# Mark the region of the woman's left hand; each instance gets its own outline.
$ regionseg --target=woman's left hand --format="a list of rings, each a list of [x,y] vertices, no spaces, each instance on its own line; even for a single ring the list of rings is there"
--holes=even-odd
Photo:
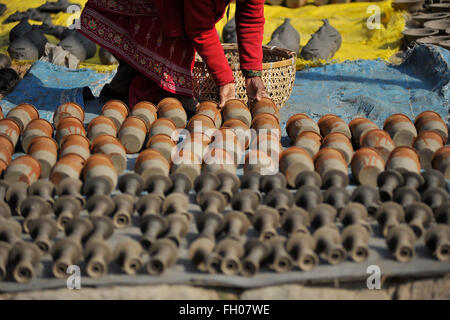
[[[251,78],[246,78],[246,88],[248,99],[248,104],[252,104],[255,100],[258,101],[265,97],[268,97],[264,84],[261,78],[262,77],[249,77]]]

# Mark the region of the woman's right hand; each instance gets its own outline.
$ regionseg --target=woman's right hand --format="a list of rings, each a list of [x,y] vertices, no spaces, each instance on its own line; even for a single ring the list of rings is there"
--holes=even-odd
[[[219,107],[222,108],[228,100],[235,99],[235,84],[233,83],[229,83],[224,85],[219,88],[220,100],[220,102]]]

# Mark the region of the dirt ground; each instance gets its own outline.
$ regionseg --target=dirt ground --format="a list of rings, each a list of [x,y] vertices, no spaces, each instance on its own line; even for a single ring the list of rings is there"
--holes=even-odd
[[[341,300],[389,300],[393,299],[408,300],[424,299],[443,300],[450,300],[450,273],[445,277],[413,280],[391,279],[383,283],[380,290],[361,289],[361,283],[314,286],[309,286],[293,284],[267,287],[248,290],[238,290],[219,288],[207,288],[177,285],[133,286],[118,286],[103,288],[82,288],[78,290],[63,289],[17,293],[6,293],[0,294],[0,300],[8,299],[57,300],[77,299],[96,300],[108,299],[159,300],[239,300],[274,300],[278,299],[283,300],[320,300],[324,299]]]

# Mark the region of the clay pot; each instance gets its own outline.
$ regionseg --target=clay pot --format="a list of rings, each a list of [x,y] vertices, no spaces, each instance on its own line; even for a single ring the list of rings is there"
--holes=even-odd
[[[321,135],[324,137],[329,134],[335,132],[339,132],[345,135],[348,139],[352,139],[352,135],[348,125],[347,126],[346,122],[336,115],[328,114],[319,119],[318,123],[317,123],[320,129]]]
[[[178,100],[178,103],[169,103],[167,102],[163,104],[158,104],[158,117],[161,118],[166,118],[172,120],[175,124],[177,129],[178,128],[185,128],[187,123],[187,116],[186,112],[180,102]]]
[[[0,105],[0,120],[4,118],[3,110],[2,109]]]
[[[115,188],[117,184],[118,179],[118,175],[116,170],[112,162],[108,156],[103,154],[94,154],[89,157],[84,167],[83,172],[83,178],[86,184],[91,179],[98,177],[105,179],[109,182],[109,187],[107,194],[111,193]]]
[[[142,148],[146,137],[147,129],[145,122],[139,117],[129,116],[131,117],[126,118],[119,132],[119,138],[127,153],[131,154],[139,152]]]
[[[18,140],[20,136],[20,128],[16,122],[10,119],[1,119],[0,122],[0,135],[7,137],[10,140],[14,147],[17,145]]]
[[[298,113],[290,117],[286,123],[286,131],[289,136],[294,142],[298,136],[303,132],[308,131],[312,131],[319,135],[320,135],[320,130],[317,124],[307,115],[302,113]]]
[[[210,173],[216,173],[222,170],[232,173],[236,174],[236,162],[234,161],[232,153],[224,149],[211,147],[206,153],[203,159],[203,171]]]
[[[322,143],[321,148],[325,148],[328,147],[333,148],[341,152],[347,164],[350,164],[353,154],[353,148],[350,140],[345,134],[338,132],[334,132],[330,133],[324,138]]]
[[[424,111],[416,117],[414,123],[419,134],[425,131],[434,131],[442,137],[444,144],[448,141],[448,129],[446,124],[438,113],[431,111]]]
[[[22,136],[22,140],[21,144],[23,149],[26,154],[31,141],[34,137],[43,136],[51,138],[53,136],[53,132],[54,128],[47,120],[43,119],[35,119],[30,122],[24,132]]]
[[[194,133],[200,132],[206,135],[207,137],[212,138],[213,134],[217,130],[214,121],[209,117],[205,115],[200,114],[196,114],[191,118],[186,127],[186,128],[191,134]]]
[[[122,173],[126,169],[127,165],[127,161],[126,150],[117,138],[112,136],[106,135],[100,135],[92,141],[91,148],[92,153],[100,153],[104,154],[108,156],[112,162],[118,173]]]
[[[280,118],[280,113],[277,107],[273,101],[269,98],[263,98],[259,101],[255,101],[250,107],[250,110],[253,118],[260,114],[267,113],[272,114],[279,122]]]
[[[220,128],[222,129],[216,130],[212,138],[212,142],[210,143],[209,148],[223,149],[229,152],[233,157],[234,162],[236,163],[240,162],[245,151],[244,146],[241,142],[237,135],[235,134],[233,130],[225,128]]]
[[[388,160],[390,154],[395,147],[395,145],[389,134],[385,131],[380,129],[375,129],[368,131],[363,135],[362,135],[360,139],[360,143],[361,147],[371,147],[375,149],[380,155],[384,161]]]
[[[157,108],[158,112],[160,108],[163,108],[172,105],[177,105],[182,107],[182,103],[177,99],[172,97],[168,97],[163,99],[157,104],[156,108]]]
[[[51,169],[55,164],[57,160],[58,152],[58,146],[55,140],[51,138],[47,137],[35,137],[31,142],[28,149],[28,154],[34,158],[39,161],[41,168],[41,178],[48,178],[50,174]]]
[[[280,154],[280,171],[284,173],[286,177],[288,183],[291,187],[295,188],[295,181],[297,177],[301,172],[309,170],[314,170],[314,165],[313,161],[311,157],[307,151],[303,149],[298,147],[293,146],[286,149]]]
[[[21,132],[23,132],[27,126],[32,120],[40,118],[39,117],[39,113],[37,109],[32,105],[27,103],[22,104],[18,105],[9,111],[6,117],[7,118],[12,120],[16,122],[19,127]]]
[[[320,175],[325,183],[328,174],[332,174],[332,172],[341,172],[342,175],[348,175],[348,166],[341,152],[335,149],[331,148],[322,148],[318,153],[314,159],[315,169]]]
[[[420,174],[421,167],[419,157],[415,150],[409,147],[402,146],[404,147],[398,147],[393,150],[386,164],[387,169],[405,170],[414,172]]]
[[[303,131],[296,137],[294,145],[301,148],[302,148],[307,151],[310,155],[312,157],[314,157],[320,149],[322,140],[322,138],[320,135],[313,131]]]
[[[281,138],[281,131],[279,122],[275,116],[271,114],[266,113],[262,113],[255,116],[252,122],[251,127],[253,129],[258,133],[265,131],[277,135]]]
[[[182,173],[186,175],[191,181],[195,181],[195,179],[199,176],[201,172],[202,158],[194,153],[184,149],[183,149],[178,152],[175,152],[172,157],[173,164],[172,169],[172,175],[178,173]]]
[[[217,103],[213,101],[205,101],[201,103],[200,103],[197,108],[196,110],[196,114],[202,114],[207,116],[213,120],[216,126],[216,128],[220,128],[222,124],[222,115]]]
[[[250,111],[245,104],[245,103],[240,100],[235,99],[231,99],[226,102],[222,110],[222,113],[223,121],[226,121],[230,119],[236,119],[240,120],[250,127],[252,120],[252,116],[250,112]]]
[[[360,117],[362,118],[356,118],[352,120],[349,124],[349,127],[351,131],[352,137],[352,141],[355,147],[359,147],[360,145],[360,138],[367,132],[374,129],[378,129],[378,126],[372,121],[368,119],[364,118]]]
[[[271,132],[263,133],[258,134],[251,144],[250,149],[255,150],[260,150],[265,152],[273,159],[279,158],[279,154],[282,152],[283,148],[280,142],[279,138],[279,134],[271,134]]]
[[[89,159],[90,153],[90,142],[88,138],[83,135],[75,134],[71,134],[73,135],[68,135],[63,137],[61,141],[61,146],[59,156],[62,157],[68,154],[77,154],[85,160]]]
[[[150,149],[146,149],[140,153],[136,160],[135,165],[135,172],[139,174],[143,177],[144,181],[146,181],[148,177],[158,174],[161,175],[168,175],[170,170],[170,163],[166,159],[159,151]]]
[[[245,158],[244,165],[244,170],[245,174],[250,173],[255,173],[263,175],[266,174],[275,174],[278,170],[278,158],[274,159],[269,156],[266,152],[259,150],[250,150],[247,154]]]
[[[85,163],[85,160],[80,156],[76,154],[67,154],[58,160],[54,166],[51,172],[50,177],[50,181],[57,185],[65,178],[72,178],[78,180]]]
[[[1,135],[0,136],[0,160],[2,160],[7,165],[11,162],[12,156],[14,153],[14,146],[8,137]]]
[[[164,134],[170,137],[174,140],[178,140],[178,135],[176,130],[176,126],[174,122],[172,120],[164,118],[161,118],[154,121],[150,129],[149,136],[150,137],[160,134]]]
[[[241,120],[235,119],[229,119],[223,123],[222,128],[225,128],[232,129],[234,132],[244,144],[245,145],[245,149],[247,149],[250,143],[251,133],[248,126],[243,122]]]
[[[437,133],[433,131],[424,131],[419,134],[413,142],[413,146],[419,155],[421,167],[424,169],[428,169],[432,167],[431,160],[433,156],[436,151],[444,146],[441,136]]]
[[[204,134],[202,133],[196,132],[198,133],[189,134],[184,138],[180,144],[180,149],[182,150],[186,150],[195,154],[202,159],[207,150],[207,147],[211,141],[211,139]]]
[[[39,162],[31,156],[27,155],[23,155],[13,160],[9,165],[4,175],[4,180],[10,183],[19,182],[23,182],[30,186],[33,183],[38,180],[41,174],[41,167]]]
[[[85,117],[85,113],[82,107],[76,103],[74,102],[69,102],[63,104],[58,107],[54,114],[53,121],[54,125],[57,126],[60,120],[67,115],[69,115],[78,119],[82,122],[84,122]]]
[[[432,160],[432,168],[438,170],[443,173],[446,179],[450,179],[450,146],[446,146],[442,148],[441,148],[434,153]]]
[[[163,134],[159,134],[152,137],[148,140],[146,147],[152,149],[159,151],[166,159],[169,163],[172,162],[172,153],[176,147],[176,145],[174,141],[168,136]]]
[[[56,129],[56,139],[60,145],[63,138],[64,137],[68,135],[75,134],[79,134],[85,136],[86,132],[83,123],[78,119],[74,117],[68,117],[60,120]]]
[[[109,118],[113,121],[118,131],[121,128],[122,124],[127,117],[129,113],[129,111],[127,105],[123,102],[119,100],[110,100],[102,107],[102,111],[101,115],[105,116]]]
[[[406,115],[402,114],[393,114],[386,119],[384,123],[383,129],[389,133],[395,144],[395,146],[412,146],[414,140],[417,135],[417,131],[414,125],[411,121]]]
[[[109,118],[105,116],[97,116],[96,118],[92,119],[88,126],[88,132],[87,136],[91,142],[97,137],[103,134],[111,135],[112,136],[116,137],[117,135],[117,131],[115,123]]]
[[[377,186],[377,178],[380,173],[384,171],[385,166],[385,162],[375,149],[367,147],[363,147],[355,152],[352,159],[351,164],[352,172],[353,176],[360,184],[365,185]]]
[[[147,101],[142,101],[138,103],[133,107],[133,108],[130,115],[133,116],[141,118],[145,123],[147,127],[147,131],[149,131],[152,125],[155,121],[157,118],[157,110],[156,106],[152,103]]]

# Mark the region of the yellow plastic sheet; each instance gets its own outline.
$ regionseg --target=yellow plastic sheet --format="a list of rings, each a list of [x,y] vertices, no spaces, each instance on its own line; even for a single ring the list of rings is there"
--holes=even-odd
[[[400,48],[402,36],[400,32],[404,29],[405,20],[402,13],[392,9],[391,0],[381,2],[360,2],[344,4],[327,5],[318,7],[312,4],[307,5],[297,9],[291,9],[279,6],[265,6],[266,23],[264,33],[264,43],[269,42],[272,32],[283,22],[286,17],[291,18],[293,26],[299,31],[301,39],[301,46],[305,45],[313,34],[322,24],[322,19],[327,18],[330,22],[342,35],[342,46],[333,58],[337,62],[360,59],[376,59],[380,58],[386,60]],[[0,0],[0,3],[7,4],[7,10],[0,19],[0,51],[5,52],[8,46],[8,40],[9,31],[18,23],[3,24],[4,20],[11,14],[18,10],[23,11],[29,8],[34,8],[44,4],[47,0],[32,0],[10,1]],[[380,28],[371,30],[367,26],[367,20],[375,12],[367,10],[369,6],[378,6],[381,19]],[[100,63],[98,54],[93,58],[88,60],[80,67],[89,67],[101,72],[112,71],[116,66],[105,66]],[[60,25],[70,25],[74,19],[79,17],[80,13],[71,14],[61,13],[52,16],[53,23]],[[313,63],[298,58],[297,65],[298,69]],[[217,29],[221,32],[227,21],[226,15],[217,25]],[[71,2],[84,5],[88,0],[71,0]],[[231,4],[230,18],[234,15],[235,5]],[[49,37],[49,41],[57,44],[57,39]],[[31,22],[38,24],[42,22]]]

